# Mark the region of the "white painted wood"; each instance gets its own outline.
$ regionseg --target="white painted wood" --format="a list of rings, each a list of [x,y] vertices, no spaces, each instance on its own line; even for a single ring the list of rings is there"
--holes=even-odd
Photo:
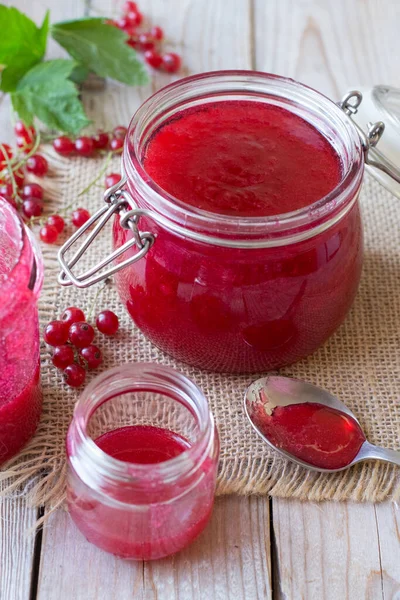
[[[116,599],[127,600],[131,598],[139,600],[143,598],[143,564],[121,560],[100,550],[88,543],[84,537],[75,526],[65,510],[59,510],[49,516],[49,521],[43,531],[42,551],[39,575],[37,600],[107,600]]]
[[[268,499],[228,497],[217,500],[211,523],[199,538],[190,546],[171,558],[146,563],[123,561],[101,551],[86,541],[65,512],[59,511],[50,516],[50,521],[44,532],[37,600],[108,600],[113,598],[155,600],[267,600],[271,599],[269,547],[270,548]]]
[[[32,532],[36,519],[37,510],[27,507],[21,499],[0,499],[0,600],[27,600],[29,596],[34,544],[34,536]]]
[[[394,596],[383,596],[381,581],[381,550],[387,541],[382,539],[383,531],[377,529],[374,506],[370,504],[332,503],[311,504],[285,500],[273,500],[273,524],[276,543],[277,561],[275,588],[276,597],[280,600],[375,600],[394,598]],[[397,564],[400,555],[397,551]]]
[[[400,22],[400,3],[396,0],[323,0],[255,0],[255,44],[256,68],[294,78],[318,89],[334,99],[339,99],[346,90],[361,84],[365,85],[382,83],[400,86],[400,72],[395,54],[399,46],[398,37]]]
[[[396,504],[385,503],[375,506],[375,512],[379,538],[380,553],[381,567],[382,565],[381,581],[385,600],[398,600],[400,597],[400,507]]]

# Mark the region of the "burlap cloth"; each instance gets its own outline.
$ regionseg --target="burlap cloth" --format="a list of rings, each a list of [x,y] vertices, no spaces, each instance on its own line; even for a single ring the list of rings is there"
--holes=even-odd
[[[359,418],[371,443],[399,449],[400,417],[399,394],[400,364],[400,202],[367,176],[361,198],[366,237],[366,249],[362,283],[352,311],[339,331],[312,356],[291,367],[281,369],[281,373],[307,380],[333,392],[351,408]],[[273,496],[315,501],[330,500],[379,501],[386,499],[400,500],[399,469],[383,463],[365,463],[334,475],[317,474],[291,464],[269,449],[252,430],[245,417],[242,406],[244,390],[257,376],[230,376],[200,371],[177,362],[154,347],[134,326],[119,300],[115,289],[113,285],[100,295],[97,304],[99,309],[106,307],[115,311],[121,319],[121,329],[117,338],[107,340],[103,335],[100,343],[105,355],[104,368],[131,361],[153,361],[175,367],[193,379],[206,394],[216,419],[221,439],[221,456],[217,494],[269,494]],[[24,494],[33,505],[59,506],[64,500],[66,465],[64,442],[74,405],[79,393],[65,386],[60,372],[52,366],[48,349],[42,345],[42,377],[44,396],[43,415],[36,436],[28,446],[0,472],[2,495]],[[101,167],[101,161],[90,159],[62,159],[46,149],[52,168],[51,177],[46,180],[50,211],[58,211],[70,204],[86,206],[92,213],[101,205],[104,176],[81,200],[76,196],[94,178]],[[60,287],[56,281],[59,267],[56,258],[57,246],[44,246],[45,280],[40,302],[41,324],[58,317],[66,306],[76,305],[86,309],[93,303],[97,286],[84,290]],[[111,237],[110,232],[98,252],[105,252]],[[118,171],[119,160],[115,159],[107,172]],[[64,239],[72,232],[68,226]]]

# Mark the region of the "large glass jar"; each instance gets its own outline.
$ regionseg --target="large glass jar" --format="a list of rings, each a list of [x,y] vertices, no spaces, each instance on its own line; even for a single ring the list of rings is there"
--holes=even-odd
[[[33,435],[37,427],[41,413],[42,399],[40,383],[40,344],[38,322],[37,300],[41,288],[43,272],[40,251],[29,231],[24,225],[16,212],[6,200],[0,197],[0,384],[0,464],[14,456],[27,442]]]
[[[114,267],[120,296],[135,323],[155,345],[180,360],[204,369],[229,372],[253,372],[273,369],[296,361],[315,351],[342,323],[352,304],[358,287],[362,266],[363,240],[358,198],[363,176],[367,137],[360,135],[349,116],[354,107],[346,103],[340,107],[317,91],[292,80],[264,73],[227,71],[203,74],[181,80],[159,91],[142,105],[132,119],[124,148],[122,164],[124,177],[120,185],[108,190],[106,198],[111,210],[117,213],[113,227]],[[236,217],[203,211],[169,195],[150,178],[143,167],[145,148],[155,131],[187,108],[230,99],[270,103],[297,114],[312,125],[328,139],[340,158],[343,176],[336,188],[313,204],[292,212],[270,217]],[[74,277],[66,262],[62,260],[63,272],[60,283],[86,286],[99,279],[96,267],[86,272],[81,279]],[[322,168],[316,161],[315,170]]]
[[[140,230],[152,232],[156,240],[144,258],[118,273],[117,280],[120,295],[134,321],[147,337],[159,347],[183,361],[205,369],[234,372],[245,372],[269,370],[299,360],[319,347],[340,325],[351,307],[359,283],[362,261],[362,231],[358,201],[363,172],[363,155],[359,135],[349,119],[337,105],[317,92],[294,81],[260,73],[211,73],[180,81],[160,91],[142,105],[131,122],[123,157],[123,166],[128,179],[126,186],[139,208],[151,211],[140,219]],[[169,196],[148,177],[141,163],[146,144],[154,131],[184,108],[197,104],[225,100],[230,98],[273,103],[296,113],[312,124],[329,139],[342,161],[343,179],[336,189],[313,205],[292,213],[273,217],[247,218],[206,213]],[[134,234],[121,226],[117,217],[114,227],[114,246],[119,249]]]
[[[155,559],[174,553],[188,544],[203,530],[209,519],[213,506],[219,450],[219,441],[213,418],[203,394],[190,380],[172,369],[152,364],[137,363],[113,368],[100,375],[87,386],[76,405],[74,416],[67,435],[68,475],[67,495],[69,511],[76,524],[88,540],[104,550],[128,559]],[[100,447],[100,440],[114,432],[130,433],[132,426],[141,436],[139,450],[146,459],[141,463],[117,459],[121,454],[112,442],[113,457]],[[154,461],[148,456],[162,450],[152,443],[154,430],[157,435],[171,434],[186,442],[186,449],[179,454],[161,462]]]

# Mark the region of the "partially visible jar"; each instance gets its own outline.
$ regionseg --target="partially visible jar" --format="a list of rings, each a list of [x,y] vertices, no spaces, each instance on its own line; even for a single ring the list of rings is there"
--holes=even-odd
[[[43,270],[40,251],[31,233],[24,225],[17,213],[5,199],[0,198],[0,380],[0,465],[19,452],[35,433],[40,418],[42,403],[42,396],[40,382],[40,338],[39,334],[37,300],[42,286]]]
[[[77,403],[67,437],[68,473],[67,495],[69,512],[78,527],[89,541],[104,550],[127,559],[147,560],[160,558],[175,553],[195,539],[204,528],[210,517],[213,505],[219,452],[219,438],[205,396],[189,379],[170,368],[154,364],[139,363],[113,368],[100,375],[87,386]],[[148,464],[128,462],[112,456],[99,447],[100,439],[116,431],[128,432],[132,427],[146,432],[146,428],[166,431],[186,441],[186,449],[178,455],[165,461]],[[148,459],[148,447],[144,453]]]

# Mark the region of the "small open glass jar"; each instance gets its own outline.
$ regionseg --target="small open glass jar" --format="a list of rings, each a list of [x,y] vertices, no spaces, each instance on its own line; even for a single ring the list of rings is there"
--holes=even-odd
[[[42,285],[43,271],[41,256],[39,248],[30,232],[24,225],[16,212],[6,200],[0,197],[0,383],[0,465],[12,457],[25,445],[35,432],[40,418],[42,403],[42,396],[40,382],[40,344],[37,302]]]
[[[219,438],[206,399],[202,393],[189,379],[170,368],[153,364],[138,363],[113,368],[100,375],[87,386],[76,405],[73,418],[67,434],[68,478],[67,494],[69,511],[76,524],[89,541],[106,551],[128,559],[156,559],[177,552],[196,538],[208,522],[213,506],[219,451]],[[98,446],[100,437],[116,431],[125,431],[132,426],[146,436],[147,428],[171,432],[186,442],[186,450],[164,462],[151,461],[148,456],[157,449],[142,438],[147,464],[119,460],[117,450],[113,457]]]
[[[120,296],[134,322],[153,343],[178,359],[204,369],[229,372],[253,372],[273,369],[296,361],[315,351],[340,325],[351,307],[359,284],[363,254],[363,240],[358,198],[369,149],[377,143],[383,130],[383,123],[375,124],[365,136],[350,118],[359,108],[361,94],[353,91],[338,105],[316,91],[295,81],[266,73],[226,71],[198,75],[181,80],[157,92],[142,105],[132,119],[125,144],[122,163],[123,177],[121,182],[106,192],[106,205],[60,250],[61,284],[85,287],[115,272]],[[313,204],[292,212],[270,217],[234,217],[200,210],[168,194],[151,179],[143,167],[143,158],[149,141],[158,128],[178,117],[181,110],[234,99],[267,103],[278,106],[303,118],[328,139],[340,158],[343,178],[333,190]],[[114,214],[114,253],[80,276],[71,272],[82,253],[78,251],[70,262],[64,258],[68,249],[98,217],[102,220],[82,247],[84,251],[107,220]],[[111,261],[114,267],[103,272]]]

